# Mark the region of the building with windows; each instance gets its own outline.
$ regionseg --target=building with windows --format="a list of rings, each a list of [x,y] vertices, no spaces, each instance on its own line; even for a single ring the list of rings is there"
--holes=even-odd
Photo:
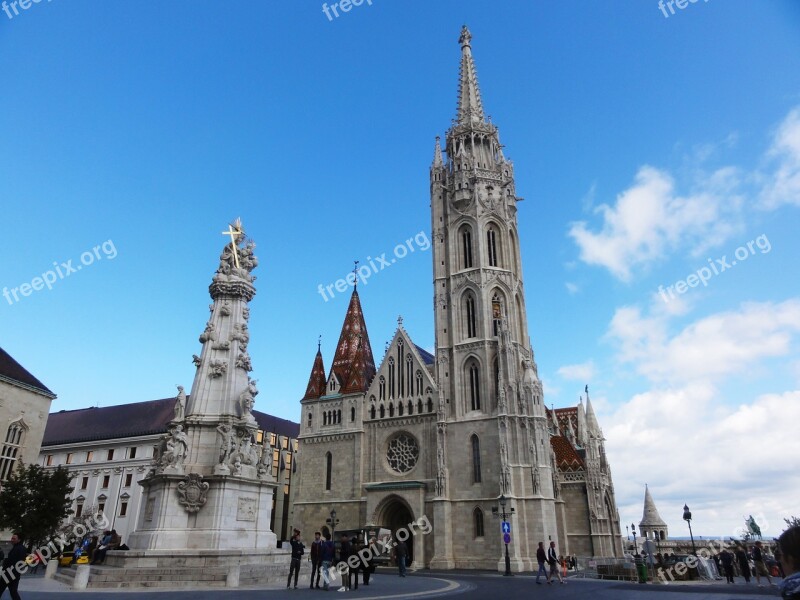
[[[0,483],[4,482],[19,464],[32,464],[37,461],[51,403],[57,396],[0,347],[0,435],[3,441],[0,451]]]
[[[123,405],[56,412],[50,415],[44,435],[39,461],[45,467],[66,466],[74,476],[72,500],[76,517],[90,510],[102,510],[124,541],[135,528],[142,497],[142,488],[138,484],[151,469],[155,453],[167,431],[167,425],[174,417],[175,397]],[[258,427],[255,441],[269,448],[272,456],[272,474],[279,483],[273,501],[271,528],[281,540],[288,539],[289,498],[297,448],[298,424],[253,410]]]
[[[621,556],[619,521],[601,430],[587,397],[587,405],[560,412],[547,410],[529,336],[517,222],[520,198],[516,193],[513,163],[504,156],[497,127],[485,117],[471,46],[471,34],[465,26],[460,36],[461,64],[456,117],[446,134],[444,148],[437,136],[430,173],[430,192],[435,328],[434,354],[416,346],[401,320],[378,367],[375,363],[358,290],[353,291],[330,369],[326,371],[319,347],[301,406],[300,454],[302,461],[293,488],[293,525],[304,531],[324,530],[331,523],[342,529],[382,526],[395,531],[426,516],[434,528],[429,535],[416,534],[408,543],[412,561],[420,568],[503,568],[504,544],[493,516],[502,501],[512,513],[509,546],[512,571],[535,570],[537,542],[557,541],[560,554]]]

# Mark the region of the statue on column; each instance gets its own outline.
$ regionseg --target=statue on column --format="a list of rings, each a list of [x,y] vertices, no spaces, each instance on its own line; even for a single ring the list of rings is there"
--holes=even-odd
[[[174,421],[181,421],[185,418],[185,413],[187,397],[184,390],[184,386],[178,385],[177,384],[178,394],[175,401],[174,410]]]

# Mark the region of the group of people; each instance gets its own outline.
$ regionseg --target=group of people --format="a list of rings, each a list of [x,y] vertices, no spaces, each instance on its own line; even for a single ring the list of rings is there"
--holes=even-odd
[[[559,582],[563,584],[567,583],[565,578],[566,572],[562,577],[562,569],[565,573],[567,568],[567,563],[565,559],[557,554],[555,541],[551,541],[548,549],[545,552],[544,542],[539,541],[536,556],[537,556],[538,570],[536,578],[536,583],[541,584],[540,578],[544,573],[547,584],[552,584],[552,580],[554,576],[558,578]],[[548,571],[545,565],[549,565],[549,573]]]
[[[311,571],[310,588],[329,591],[337,576],[341,575],[342,583],[337,591],[342,592],[358,589],[360,572],[363,585],[370,585],[370,579],[375,570],[375,556],[381,553],[376,548],[376,538],[372,537],[366,545],[356,537],[351,540],[347,534],[341,534],[338,551],[330,533],[326,531],[324,535],[315,531],[308,558],[311,563]],[[291,548],[291,558],[289,575],[287,581],[287,589],[292,588],[297,589],[300,568],[305,551],[305,546],[301,539],[301,532],[295,528],[290,542]],[[406,561],[409,549],[404,541],[397,541],[394,550],[400,577],[406,577]],[[370,550],[366,553],[361,552],[366,548]],[[357,561],[351,558],[357,556]],[[320,588],[320,579],[323,584]]]
[[[737,545],[732,553],[727,547],[718,555],[714,557],[725,574],[727,583],[733,584],[735,574],[744,577],[746,583],[750,583],[751,575],[755,575],[758,586],[762,588],[761,577],[765,577],[769,585],[775,585],[770,575],[770,570],[767,565],[765,553],[761,541],[757,541],[748,554],[742,545]],[[784,576],[780,558],[780,549],[775,556],[779,576]],[[753,566],[749,565],[751,558]]]

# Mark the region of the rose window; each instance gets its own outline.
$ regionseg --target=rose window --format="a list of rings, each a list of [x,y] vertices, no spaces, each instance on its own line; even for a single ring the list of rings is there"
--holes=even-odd
[[[400,433],[392,438],[388,443],[387,457],[389,465],[395,472],[402,474],[407,473],[413,469],[417,462],[419,457],[419,447],[415,438],[407,433]]]

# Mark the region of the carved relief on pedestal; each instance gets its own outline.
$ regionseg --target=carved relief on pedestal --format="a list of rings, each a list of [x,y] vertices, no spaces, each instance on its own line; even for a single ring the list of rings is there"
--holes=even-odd
[[[256,498],[250,497],[238,497],[237,517],[237,521],[255,522],[256,518]]]
[[[220,314],[225,317],[230,316],[231,312],[229,302],[226,301],[221,307],[220,310]]]
[[[206,326],[205,330],[199,337],[200,343],[205,343],[209,341],[215,341],[217,338],[217,334],[215,330],[215,325],[210,320]]]
[[[241,352],[238,356],[236,362],[236,367],[244,370],[248,372],[252,371],[251,359],[247,352]]]
[[[228,341],[221,341],[212,345],[212,349],[222,351],[228,351],[230,348],[230,342]]]
[[[207,500],[207,493],[210,486],[208,482],[203,481],[202,476],[196,473],[190,473],[177,485],[178,501],[188,513],[196,513],[204,506]]]
[[[210,361],[209,366],[210,367],[208,376],[211,378],[217,378],[228,372],[227,371],[228,364],[227,361],[217,359]]]

